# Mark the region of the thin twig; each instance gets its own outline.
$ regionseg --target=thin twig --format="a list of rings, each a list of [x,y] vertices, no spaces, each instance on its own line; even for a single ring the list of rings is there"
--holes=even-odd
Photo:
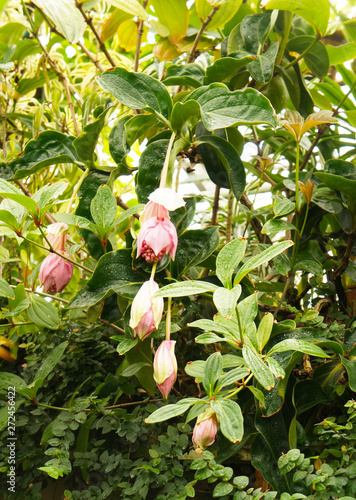
[[[340,265],[336,270],[335,273],[335,277],[341,276],[348,266],[350,256],[351,256],[356,237],[356,233],[354,232],[353,232],[349,234],[347,246],[344,254],[341,260]]]
[[[211,225],[217,225],[217,218],[219,207],[219,201],[220,191],[220,187],[216,185],[215,188],[214,200],[212,210],[212,216]]]
[[[122,200],[120,196],[117,196],[116,198],[116,202],[118,206],[119,206],[125,210],[128,210],[130,207]],[[140,218],[140,216],[136,213],[132,216],[139,220]]]
[[[259,241],[259,242],[264,243],[272,244],[271,240],[267,234],[262,234],[262,225],[260,221],[257,217],[253,217],[250,222],[250,223],[254,230]],[[252,204],[245,193],[241,196],[240,202],[250,210],[252,209]]]
[[[209,24],[215,14],[218,10],[220,6],[218,6],[213,8],[213,9],[203,23],[194,41],[192,48],[188,57],[188,63],[192,63],[196,58],[196,51],[201,37],[208,24]]]
[[[143,20],[141,20],[138,27],[137,40],[135,55],[134,70],[134,72],[137,72],[139,68],[139,62],[141,47],[142,38],[144,30],[144,24]],[[149,0],[144,0],[142,4],[142,6],[145,10],[147,5],[148,1]]]
[[[116,325],[113,324],[109,322],[108,321],[101,318],[98,318],[97,321],[106,325],[113,328],[114,329],[123,334],[125,334],[125,330],[122,329]]]
[[[230,190],[228,197],[227,221],[226,224],[226,243],[228,243],[231,241],[232,231],[232,220],[233,208],[234,196],[232,190]]]
[[[110,63],[112,67],[116,66],[114,61],[111,56],[106,47],[95,27],[93,24],[92,18],[86,14],[81,3],[80,3],[76,0],[75,4],[81,13],[86,23],[89,27],[93,33],[97,40],[100,48],[105,55],[107,59]]]
[[[83,51],[87,56],[94,64],[99,70],[99,71],[104,72],[105,70],[105,69],[101,64],[95,57],[85,46],[81,41],[78,41],[77,44]]]

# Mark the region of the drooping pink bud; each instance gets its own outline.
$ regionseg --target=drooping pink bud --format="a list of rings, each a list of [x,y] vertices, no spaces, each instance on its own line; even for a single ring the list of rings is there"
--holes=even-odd
[[[158,388],[162,394],[164,399],[167,399],[169,393],[175,382],[177,375],[177,361],[174,353],[175,341],[167,340],[163,340],[156,352],[154,359],[153,366],[154,373],[153,376]]]
[[[152,193],[148,197],[150,201],[148,203],[144,209],[140,217],[140,222],[142,224],[152,217],[165,218],[169,218],[169,211],[173,211],[185,205],[184,199],[177,193],[173,189],[167,188],[158,188]]]
[[[177,232],[175,227],[169,219],[165,218],[158,218],[157,216],[149,219],[143,224],[140,230],[137,241],[137,256],[138,258],[141,254],[147,262],[155,262],[161,259],[166,254],[170,254],[171,258],[174,260],[178,242]]]
[[[73,270],[73,264],[56,254],[51,253],[42,262],[39,275],[40,282],[46,293],[56,294],[61,292],[68,284],[72,278]],[[63,250],[59,252],[68,257],[70,257],[69,253]]]
[[[138,337],[142,340],[155,330],[157,329],[162,317],[164,303],[163,298],[159,297],[155,298],[154,295],[159,288],[158,284],[152,279],[144,283],[135,297],[132,304],[131,309],[130,321],[129,325],[134,331],[134,336],[138,335]]]
[[[159,219],[170,218],[168,210],[162,205],[154,202],[153,201],[149,201],[147,205],[145,207],[140,217],[140,221],[142,225],[143,224],[149,219],[154,217],[158,217]]]
[[[192,439],[195,449],[199,449],[201,450],[210,445],[214,443],[216,434],[217,433],[218,423],[217,415],[209,408],[197,418],[197,421],[193,431],[193,435]]]
[[[54,250],[64,250],[66,242],[68,229],[68,225],[65,223],[53,223],[46,228],[47,238],[49,242]],[[47,242],[44,239],[44,244],[47,248],[48,246]]]

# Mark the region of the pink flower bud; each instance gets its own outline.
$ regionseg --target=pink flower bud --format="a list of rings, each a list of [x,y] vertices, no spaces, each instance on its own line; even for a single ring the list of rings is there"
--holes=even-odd
[[[156,352],[154,359],[153,366],[154,373],[153,376],[158,388],[162,394],[164,399],[167,399],[169,393],[176,380],[177,374],[177,361],[174,353],[175,341],[167,340],[163,340]]]
[[[49,242],[54,250],[64,250],[66,242],[67,237],[68,225],[64,223],[53,223],[46,228],[47,238]],[[44,239],[44,244],[47,248],[48,246],[47,242]]]
[[[169,213],[167,209],[162,205],[154,202],[153,201],[149,201],[149,202],[145,207],[140,217],[140,221],[142,225],[143,224],[149,219],[154,217],[158,217],[159,219],[163,219],[165,218],[169,219]]]
[[[166,218],[158,218],[157,216],[149,219],[143,224],[140,230],[137,241],[137,258],[142,254],[147,262],[154,262],[160,260],[164,255],[169,253],[172,259],[174,260],[178,242],[177,232],[175,226]]]
[[[202,449],[214,443],[218,425],[218,420],[216,414],[209,407],[205,412],[198,417],[195,427],[194,427],[192,440],[195,448],[198,449]]]
[[[51,252],[42,262],[39,275],[40,282],[43,287],[45,292],[53,294],[60,293],[68,284],[72,277],[74,264]],[[70,257],[69,253],[65,251],[59,251],[67,257]]]
[[[141,340],[147,337],[152,332],[157,329],[162,317],[164,302],[162,297],[154,298],[154,294],[159,288],[158,284],[152,279],[150,280],[144,283],[135,297],[131,307],[130,326],[134,331],[134,336],[138,335]]]

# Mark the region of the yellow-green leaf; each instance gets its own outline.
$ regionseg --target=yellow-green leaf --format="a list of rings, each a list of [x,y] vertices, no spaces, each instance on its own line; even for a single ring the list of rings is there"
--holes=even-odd
[[[168,2],[165,0],[152,0],[152,4],[155,10],[155,14],[158,18],[159,22],[165,26],[169,31],[168,39],[174,45],[184,38],[187,31],[189,18],[189,12],[185,0],[171,0]]]
[[[330,14],[330,8],[327,0],[269,0],[263,5],[265,9],[271,10],[275,9],[280,10],[287,10],[304,18],[308,22],[314,26],[320,34],[324,34],[327,28]]]
[[[139,0],[108,0],[108,3],[134,16],[138,17],[142,20],[148,20],[148,15],[144,8],[142,6],[138,1]]]
[[[346,44],[338,46],[326,45],[326,49],[328,53],[330,65],[334,65],[341,64],[350,60],[356,58],[356,43],[346,43]]]
[[[230,1],[221,5],[210,22],[207,27],[208,30],[212,30],[223,26],[235,15],[242,3],[242,0],[230,0]],[[200,19],[204,22],[214,8],[207,0],[196,0],[195,4],[197,13]]]

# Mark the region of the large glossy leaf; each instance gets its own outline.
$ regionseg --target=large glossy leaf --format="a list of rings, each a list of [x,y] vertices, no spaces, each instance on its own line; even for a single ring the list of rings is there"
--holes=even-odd
[[[212,19],[209,23],[207,29],[212,30],[222,27],[233,17],[238,10],[242,3],[242,0],[230,0],[226,3],[222,4]],[[196,0],[195,3],[196,10],[199,17],[204,22],[211,13],[213,9],[213,5],[206,0]]]
[[[240,296],[241,292],[241,285],[236,285],[233,289],[229,290],[225,288],[221,287],[217,288],[214,292],[213,299],[214,303],[217,308],[219,313],[225,318],[230,318],[234,315],[237,301]]]
[[[109,150],[111,155],[113,159],[119,166],[124,160],[125,156],[129,153],[130,149],[127,138],[127,133],[125,125],[131,118],[126,116],[117,121],[110,131],[109,140]],[[154,115],[138,115],[138,117],[152,116]]]
[[[236,402],[231,400],[226,400],[220,399],[215,401],[211,401],[211,408],[216,412],[219,417],[220,422],[220,428],[223,435],[230,441],[234,443],[241,441],[243,437],[244,432],[243,423],[243,418],[240,406]]]
[[[245,45],[247,51],[257,54],[259,48],[268,33],[269,28],[271,23],[271,16],[268,12],[268,14],[255,14],[250,16],[246,16],[242,21],[240,27],[240,33],[244,41]]]
[[[199,104],[195,101],[188,101],[184,103],[178,102],[174,105],[172,112],[171,119],[172,129],[178,134],[180,134],[182,130],[184,125],[189,119],[200,116],[200,108]]]
[[[210,256],[213,251],[215,251],[219,244],[219,232],[217,227],[206,227],[208,228],[187,231],[182,234],[179,239],[175,260],[172,264],[172,269],[175,273],[177,277],[185,273],[190,267],[198,265]]]
[[[0,297],[5,297],[11,299],[15,298],[15,294],[13,289],[12,289],[7,281],[1,278],[0,279]]]
[[[190,281],[185,281],[174,283],[169,284],[161,288],[155,294],[156,297],[179,297],[199,294],[208,292],[217,289],[217,285],[203,281],[188,280]],[[196,326],[193,323],[192,326]]]
[[[239,283],[244,276],[257,267],[262,264],[272,259],[294,244],[291,240],[281,242],[273,245],[265,250],[259,254],[249,259],[240,269],[235,278],[234,283],[235,284]]]
[[[161,139],[153,142],[147,146],[141,156],[140,156],[138,173],[136,179],[136,184],[135,188],[139,203],[148,203],[148,197],[159,185],[160,177],[165,159],[169,141],[165,139]]]
[[[80,163],[75,149],[73,145],[73,138],[56,131],[45,131],[38,134],[36,138],[27,143],[22,154],[7,164],[4,163],[0,164],[0,176],[4,179],[21,179],[39,171],[45,167],[62,163]]]
[[[31,294],[30,299],[30,305],[27,311],[29,318],[37,325],[51,329],[56,329],[61,325],[61,321],[58,315],[57,309],[50,303],[46,301],[43,297]]]
[[[95,150],[102,128],[103,130],[108,113],[113,109],[112,102],[104,109],[102,105],[94,111],[95,119],[92,123],[87,124],[84,128],[83,132],[72,142],[77,152],[79,159],[88,167],[92,169],[95,165]]]
[[[132,16],[128,13],[121,10],[117,8],[112,12],[107,20],[101,30],[101,38],[104,42],[112,37],[116,33],[118,28],[121,23],[127,20],[131,19]]]
[[[92,217],[96,225],[105,233],[114,223],[117,212],[118,207],[117,206],[116,199],[111,191],[107,185],[101,185],[98,189],[96,194],[91,203],[90,209]]]
[[[274,346],[268,353],[269,355],[274,353],[292,351],[296,350],[310,355],[325,358],[331,357],[325,353],[321,348],[308,342],[302,340],[296,339],[287,339],[282,341]]]
[[[199,104],[201,108],[201,114],[204,125],[208,130],[212,131],[218,129],[240,124],[253,124],[266,123],[276,127],[276,119],[274,115],[274,111],[268,99],[256,90],[250,88],[243,90],[230,91],[225,85],[214,83],[210,85],[201,87],[190,94],[186,100],[196,100]]]
[[[165,77],[163,83],[168,86],[179,85],[190,86],[194,88],[198,88],[202,85],[205,72],[203,68],[199,65],[195,63],[188,63],[190,64],[181,65],[173,64],[168,67],[165,73]]]
[[[122,249],[117,251],[107,253],[100,258],[93,274],[90,280],[86,284],[75,296],[69,304],[69,308],[85,308],[95,304],[115,293],[131,299],[135,296],[143,282],[146,280],[146,276],[132,269],[131,249]]]
[[[10,372],[0,372],[0,388],[1,390],[5,389],[7,390],[10,386],[14,386],[19,389],[26,387],[26,383],[22,378],[17,375]]]
[[[201,400],[196,398],[186,398],[181,400],[175,404],[171,404],[163,406],[154,412],[147,418],[145,420],[146,423],[154,423],[161,422],[179,415],[187,411],[189,407],[193,404],[201,403]]]
[[[244,51],[240,51],[233,54],[233,56],[221,58],[216,60],[212,65],[207,67],[204,83],[207,84],[215,82],[221,82],[230,80],[238,71],[252,61],[255,57],[254,55]]]
[[[256,59],[249,63],[247,67],[252,77],[257,81],[263,84],[267,84],[271,79],[273,75],[274,69],[275,60],[277,55],[279,45],[278,42],[273,42],[270,46],[266,52],[260,55],[256,56]]]
[[[250,368],[256,379],[266,390],[270,390],[275,385],[275,381],[273,376],[271,372],[266,365],[262,360],[254,349],[249,347],[245,345],[242,350],[243,356],[246,362],[248,367]]]
[[[96,171],[92,171],[85,179],[78,193],[78,196],[80,200],[76,211],[76,215],[83,218],[82,222],[85,223],[85,220],[92,221],[92,218],[90,209],[91,203],[96,194],[98,189],[102,184],[106,184],[109,180],[109,176],[107,173]],[[103,255],[104,251],[99,239],[96,235],[84,228],[78,230],[79,234],[84,238],[88,249],[91,255],[98,259]]]
[[[321,79],[328,73],[330,64],[329,61],[328,53],[323,43],[319,40],[313,45],[312,49],[307,52],[304,57],[305,62],[314,75]],[[300,54],[304,53],[314,42],[315,38],[311,36],[300,36],[292,38],[288,43],[287,46],[288,51],[296,52]]]
[[[355,360],[350,360],[343,357],[342,356],[341,361],[347,372],[349,381],[349,385],[352,391],[356,392],[356,367]]]
[[[122,68],[116,68],[105,72],[99,77],[97,77],[98,84],[105,90],[112,93],[118,101],[132,109],[143,109],[149,111],[154,111],[160,119],[168,119],[172,108],[172,100],[165,86],[160,82],[154,78],[148,75],[139,73],[131,73]]]
[[[177,44],[182,39],[183,39],[188,29],[189,13],[185,0],[171,0],[168,2],[164,0],[152,0],[152,4],[155,10],[155,14],[158,18],[159,22],[169,29],[169,33],[168,38],[172,44]]]
[[[225,167],[220,160],[218,155],[210,145],[203,143],[198,146],[198,150],[203,162],[209,177],[217,186],[229,189],[230,187],[230,179]],[[202,136],[208,136],[213,135],[204,126],[200,120],[196,127],[196,139]],[[217,129],[213,134],[224,139],[227,139],[227,134],[226,129]]]
[[[210,136],[200,136],[195,143],[198,146],[202,144],[205,144],[212,148],[219,158],[225,168],[230,180],[231,188],[236,199],[239,200],[244,192],[246,181],[245,170],[244,166],[236,149],[231,143],[219,136],[212,135]]]
[[[222,284],[227,288],[231,288],[231,281],[232,275],[235,270],[242,259],[245,253],[247,244],[247,240],[241,237],[236,239],[225,245],[219,253],[216,262],[216,273]]]
[[[57,29],[61,32],[68,41],[75,44],[82,36],[85,30],[86,26],[83,16],[76,7],[74,2],[70,0],[34,0],[34,4],[38,6],[53,23]]]
[[[220,377],[222,372],[222,357],[220,352],[217,352],[211,355],[210,355],[206,362],[204,366],[204,374],[202,382],[205,391],[210,400],[213,398],[215,385],[217,381]]]
[[[41,379],[45,380],[52,371],[59,361],[68,345],[68,341],[65,341],[55,347],[50,353],[43,361],[34,378],[34,380],[31,385],[33,385],[37,379]]]
[[[316,28],[318,32],[322,35],[325,33],[329,22],[330,10],[329,4],[327,0],[268,0],[264,5],[264,9],[270,9],[287,10],[302,17]]]

